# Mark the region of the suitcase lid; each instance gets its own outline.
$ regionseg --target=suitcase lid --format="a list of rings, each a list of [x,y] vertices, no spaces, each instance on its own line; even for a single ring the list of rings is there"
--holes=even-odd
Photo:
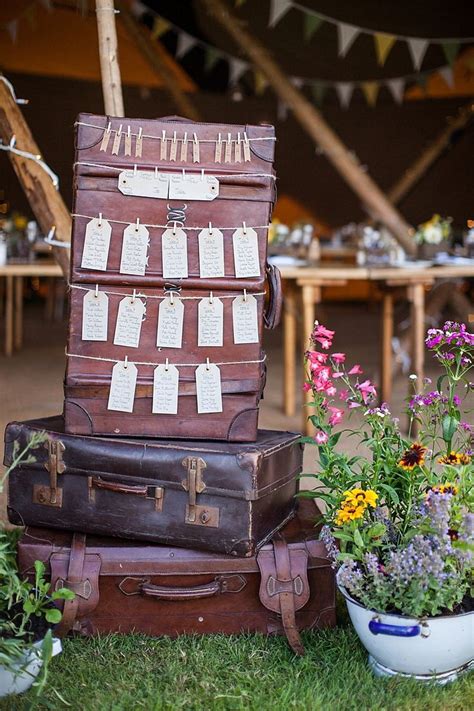
[[[86,539],[86,554],[100,557],[100,576],[145,576],[196,575],[230,573],[259,573],[257,556],[242,558],[222,554],[113,538],[88,535]],[[70,532],[41,528],[27,527],[19,540],[18,549],[18,558],[20,573],[29,573],[33,568],[35,560],[40,560],[47,564],[53,555],[56,562],[68,559],[74,534]],[[314,502],[301,500],[296,517],[283,528],[279,535],[288,543],[290,549],[305,551],[308,555],[308,565],[309,569],[330,566],[324,542],[317,540],[318,530],[314,525],[319,512]],[[271,550],[272,544],[268,543],[260,548],[261,552]]]
[[[245,443],[121,438],[65,434],[62,415],[35,420],[11,423],[6,427],[4,465],[9,466],[12,462],[15,441],[22,448],[27,444],[33,432],[45,431],[47,439],[44,446],[40,446],[32,453],[36,461],[22,466],[25,470],[39,470],[50,469],[51,441],[59,440],[62,445],[60,455],[62,472],[86,476],[93,474],[110,478],[119,476],[121,483],[125,479],[137,484],[158,485],[162,484],[168,488],[185,489],[190,476],[196,476],[196,486],[204,482],[207,494],[251,501],[261,498],[286,484],[302,471],[302,447],[299,433],[259,430],[256,443]]]

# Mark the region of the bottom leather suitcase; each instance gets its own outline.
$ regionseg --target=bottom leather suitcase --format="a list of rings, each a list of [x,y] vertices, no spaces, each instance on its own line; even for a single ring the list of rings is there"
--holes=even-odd
[[[35,458],[10,472],[8,486],[9,518],[13,524],[50,527],[101,535],[109,535],[214,551],[239,556],[250,556],[294,515],[298,478],[302,468],[302,447],[299,434],[260,430],[255,443],[199,442],[108,438],[66,434],[62,417],[9,423],[5,435],[5,465],[10,465],[14,458],[14,447],[19,446],[21,451],[35,432],[46,432],[46,441],[31,454]]]
[[[49,571],[53,588],[66,586],[77,594],[74,600],[66,601],[59,633],[64,634],[71,630],[87,635],[116,632],[123,633],[139,632],[155,636],[175,636],[192,633],[218,633],[235,634],[243,632],[285,633],[293,650],[300,655],[304,652],[299,635],[300,630],[326,627],[335,625],[335,579],[324,544],[318,540],[314,524],[317,512],[313,502],[301,502],[297,515],[273,541],[262,547],[255,557],[241,558],[197,551],[35,528],[26,529],[18,544],[19,567],[22,574],[31,574],[35,560],[42,560]]]

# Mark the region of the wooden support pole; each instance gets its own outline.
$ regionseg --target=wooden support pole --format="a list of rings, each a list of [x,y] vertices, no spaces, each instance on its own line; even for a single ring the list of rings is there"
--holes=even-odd
[[[110,116],[124,117],[124,109],[120,70],[118,56],[118,50],[115,20],[115,10],[113,0],[96,0],[96,9],[99,45],[99,51],[105,113]]]
[[[53,184],[51,178],[36,161],[8,152],[11,162],[42,232],[47,235],[53,224],[56,229],[54,238],[60,241],[70,242],[71,236],[71,216],[60,194]],[[9,144],[14,135],[16,139],[16,148],[40,156],[40,151],[25,120],[21,111],[16,103],[10,90],[4,82],[0,80],[0,137],[4,144]],[[52,247],[53,253],[67,280],[69,272],[69,250],[59,247]]]
[[[415,254],[416,246],[410,235],[411,228],[373,180],[362,168],[358,159],[350,153],[341,140],[326,122],[320,113],[290,81],[287,76],[263,46],[242,25],[221,0],[199,0],[208,13],[229,34],[267,79],[280,99],[291,108],[295,116],[306,131],[321,148],[349,186],[358,194],[370,215],[384,223],[408,254]]]
[[[130,12],[127,6],[123,0],[119,0],[117,4],[120,11],[119,19],[123,24],[132,39],[159,78],[163,81],[173,100],[177,109],[183,116],[196,121],[201,121],[202,117],[190,99],[182,89],[177,78],[173,75],[160,52],[156,42],[151,39],[149,30],[146,28],[141,28],[139,23]]]
[[[447,125],[439,134],[436,138],[420,155],[388,192],[388,197],[393,204],[398,204],[412,189],[428,170],[435,162],[449,145],[452,135],[457,131],[465,127],[474,117],[474,102],[471,101],[466,105],[460,108],[457,116],[449,121]]]

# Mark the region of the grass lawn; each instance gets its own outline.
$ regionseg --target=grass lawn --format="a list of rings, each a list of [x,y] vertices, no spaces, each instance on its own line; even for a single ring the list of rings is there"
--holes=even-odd
[[[378,680],[371,675],[366,662],[366,654],[345,618],[337,629],[303,634],[307,655],[303,658],[295,658],[283,638],[267,638],[262,635],[193,637],[182,637],[176,640],[150,638],[138,635],[65,640],[63,654],[53,660],[44,695],[33,708],[54,710],[95,711],[122,711],[176,709],[203,711],[248,709],[262,711],[282,711],[287,709],[337,711],[374,709],[393,710],[397,709],[466,711],[474,706],[474,673],[444,688],[399,679]],[[33,694],[0,701],[0,709],[10,711],[32,709]]]

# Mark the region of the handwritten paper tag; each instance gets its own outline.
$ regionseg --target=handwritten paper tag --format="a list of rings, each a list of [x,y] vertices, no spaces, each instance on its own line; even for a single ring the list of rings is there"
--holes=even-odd
[[[169,176],[169,199],[198,200],[212,201],[219,196],[219,183],[217,178],[209,175],[193,174],[186,174],[170,173]]]
[[[228,139],[225,143],[225,145],[224,162],[227,163],[231,162],[232,156],[232,141],[231,134],[228,134]]]
[[[128,361],[127,363],[120,361],[114,365],[112,372],[112,376],[107,409],[110,410],[133,413],[133,411],[138,370],[134,363]]]
[[[83,254],[82,253],[81,267],[85,269],[106,271],[112,230],[111,226],[105,219],[94,218],[88,222],[86,227]]]
[[[82,332],[82,340],[89,341],[107,341],[108,323],[108,297],[105,292],[89,290],[84,296],[83,303]]]
[[[210,363],[208,365],[204,364],[199,365],[195,371],[197,402],[197,410],[198,414],[221,412],[223,411],[222,404],[221,377],[220,370],[217,365]]]
[[[232,307],[234,344],[259,343],[257,308],[257,300],[254,296],[246,294],[233,299]]]
[[[159,307],[157,338],[156,346],[166,348],[176,348],[180,349],[182,346],[182,342],[184,315],[184,305],[180,298],[174,295],[172,297],[168,297],[162,300]]]
[[[120,273],[134,275],[145,275],[145,271],[148,264],[149,233],[146,227],[140,224],[130,224],[124,230],[123,237],[120,269]]]
[[[238,228],[233,234],[233,246],[235,273],[236,278],[253,277],[260,276],[260,269],[258,245],[258,237],[256,231],[252,228],[247,227],[244,232],[244,228]]]
[[[187,239],[185,231],[179,227],[175,230],[169,228],[164,231],[162,235],[162,266],[164,278],[188,278],[187,246]]]
[[[213,297],[212,300],[208,298],[201,299],[198,305],[198,346],[223,346],[223,303],[219,298]]]
[[[157,414],[178,414],[178,408],[179,370],[173,365],[167,365],[161,364],[156,367],[154,371],[153,396],[152,413]]]
[[[118,311],[114,339],[114,345],[127,346],[137,348],[139,344],[141,329],[146,307],[143,301],[137,297],[126,297],[120,301]]]
[[[215,228],[211,229],[204,229],[200,231],[198,237],[199,253],[200,278],[225,277],[224,264],[224,248],[223,233]]]
[[[159,198],[168,198],[168,175],[154,171],[125,170],[120,173],[118,179],[118,188],[122,194],[130,196],[135,196]]]

